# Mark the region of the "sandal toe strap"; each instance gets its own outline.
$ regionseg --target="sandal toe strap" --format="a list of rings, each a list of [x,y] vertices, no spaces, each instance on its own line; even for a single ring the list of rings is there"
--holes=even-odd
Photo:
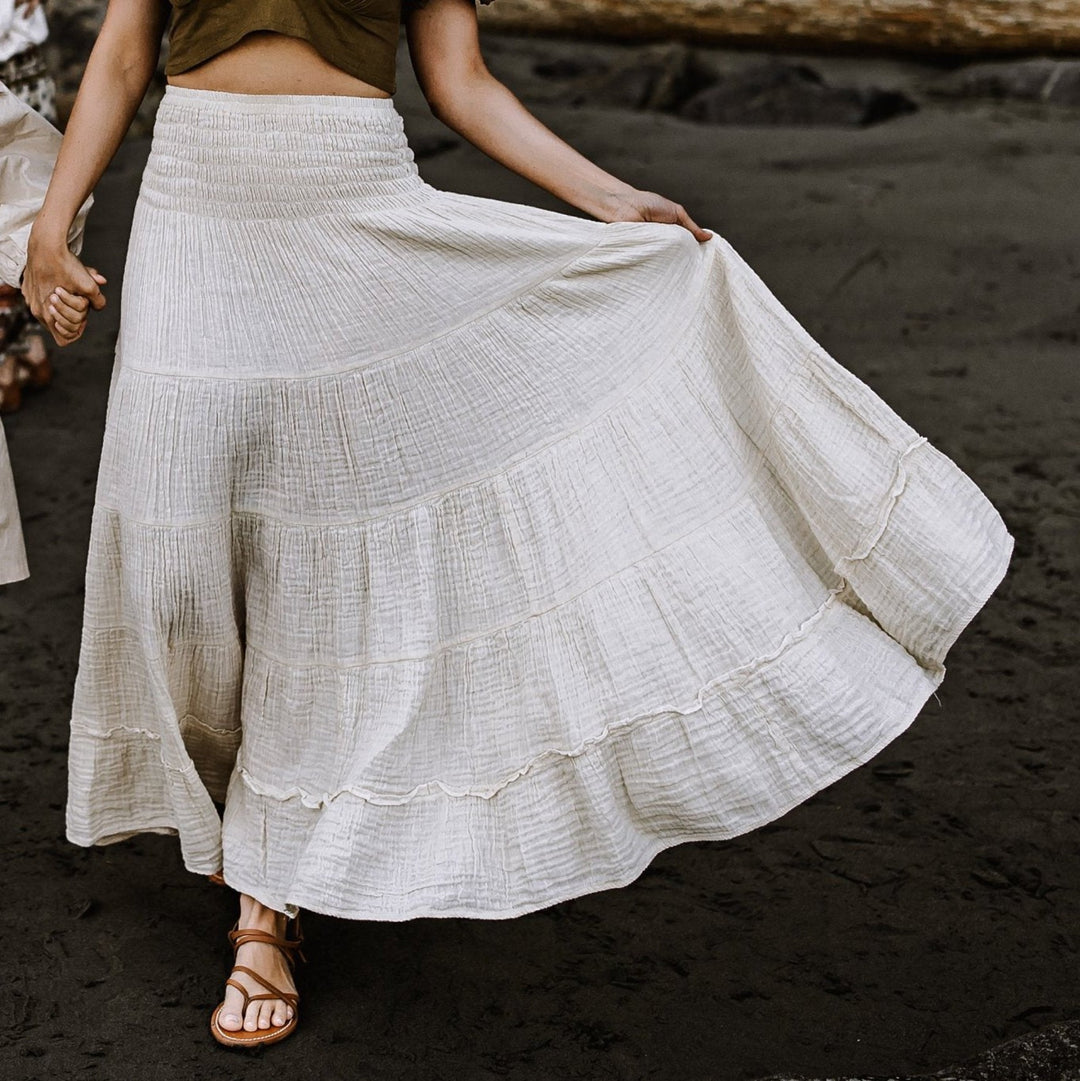
[[[225,982],[241,990],[245,999],[245,1011],[249,1001],[277,999],[283,1001],[295,1010],[298,1008],[298,993],[283,991],[259,974],[246,966],[236,965],[233,970],[242,972],[255,980],[270,993],[266,994],[250,994],[245,988],[241,988],[239,984],[230,978]]]
[[[230,978],[226,980],[226,985],[232,987],[240,992],[244,1000],[241,1013],[246,1013],[251,997],[246,987],[233,979]]]

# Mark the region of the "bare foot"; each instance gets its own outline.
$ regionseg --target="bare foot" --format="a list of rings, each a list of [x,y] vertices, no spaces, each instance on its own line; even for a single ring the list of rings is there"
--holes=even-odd
[[[267,1029],[284,1025],[293,1015],[293,1008],[280,999],[266,999],[250,1002],[245,1016],[243,1009],[243,995],[235,988],[226,984],[224,1005],[219,1016],[220,1027],[227,1031]],[[241,945],[236,952],[235,963],[249,968],[285,992],[295,992],[295,984],[284,952],[269,944],[250,942]],[[287,920],[285,915],[263,906],[248,895],[240,894],[240,928],[256,928],[284,938]],[[249,994],[266,994],[268,990],[246,973],[233,971],[231,978],[248,989]]]

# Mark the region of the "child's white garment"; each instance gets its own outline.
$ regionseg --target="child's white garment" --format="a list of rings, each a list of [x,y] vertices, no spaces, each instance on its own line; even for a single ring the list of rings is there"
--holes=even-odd
[[[26,246],[32,224],[42,204],[62,138],[61,133],[50,123],[25,104],[0,82],[0,282],[18,287],[26,259]],[[89,197],[76,217],[69,234],[69,246],[76,255],[81,251],[86,214],[93,202]]]
[[[21,580],[28,577],[29,573],[16,496],[3,429],[0,426],[0,584]]]
[[[62,137],[57,129],[18,99],[4,84],[0,83],[0,282],[18,287],[26,261],[26,247],[31,227],[44,199]],[[29,575],[14,486],[5,439],[0,428],[0,584],[25,578]],[[77,254],[81,251],[86,215],[93,200],[89,197],[76,217],[69,234],[69,247]],[[11,4],[0,0],[0,46],[7,41],[5,16]]]
[[[23,5],[17,5],[15,0],[0,0],[0,63],[34,46],[42,44],[48,38],[48,31],[45,13],[43,7],[39,5],[33,12],[28,14]]]

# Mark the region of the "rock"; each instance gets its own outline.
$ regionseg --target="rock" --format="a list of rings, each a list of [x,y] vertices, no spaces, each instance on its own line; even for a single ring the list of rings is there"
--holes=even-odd
[[[986,98],[1024,100],[1068,106],[1080,106],[1080,60],[1056,59],[1045,56],[1021,60],[983,62],[966,65],[933,82],[928,88],[929,92],[940,96],[962,98]]]
[[[687,119],[710,124],[773,124],[863,126],[916,110],[915,102],[899,91],[829,85],[810,65],[777,59],[769,60],[724,74],[713,84],[693,95],[678,108],[679,115]]]
[[[910,776],[914,771],[915,767],[914,762],[907,760],[882,762],[872,767],[872,773],[876,777],[890,781],[894,781]]]
[[[666,43],[630,51],[625,58],[609,67],[594,68],[575,79],[567,98],[568,104],[647,110],[670,110],[698,88],[691,50],[679,43]]]
[[[557,80],[581,79],[586,77],[604,75],[611,69],[601,61],[575,57],[555,57],[534,63],[533,72],[543,78]]]
[[[707,54],[676,42],[640,48],[610,47],[603,51],[609,62],[545,54],[532,65],[532,75],[540,77],[541,100],[570,105],[671,112],[695,122],[718,124],[866,125],[917,109],[917,103],[900,90],[861,85],[835,85],[826,81],[810,63],[783,57]],[[525,87],[524,99],[533,100]]]
[[[1010,888],[1012,884],[1010,880],[1000,872],[992,868],[977,868],[971,871],[971,876],[984,885],[994,889],[1003,889]]]

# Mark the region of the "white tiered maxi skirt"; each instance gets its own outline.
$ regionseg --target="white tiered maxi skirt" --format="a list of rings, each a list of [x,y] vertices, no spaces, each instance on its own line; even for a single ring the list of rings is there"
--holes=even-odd
[[[596,222],[522,205],[440,191],[420,179],[392,99],[239,95],[168,88],[134,217],[87,569],[85,623],[72,715],[67,837],[79,845],[110,843],[143,831],[177,832],[189,870],[215,873],[272,907],[388,921],[423,916],[510,917],[634,880],[660,850],[684,841],[729,838],[769,822],[875,754],[910,724],[944,675],[943,656],[1004,575],[1014,539],[975,483],[818,345],[720,235],[702,244],[676,225]]]

